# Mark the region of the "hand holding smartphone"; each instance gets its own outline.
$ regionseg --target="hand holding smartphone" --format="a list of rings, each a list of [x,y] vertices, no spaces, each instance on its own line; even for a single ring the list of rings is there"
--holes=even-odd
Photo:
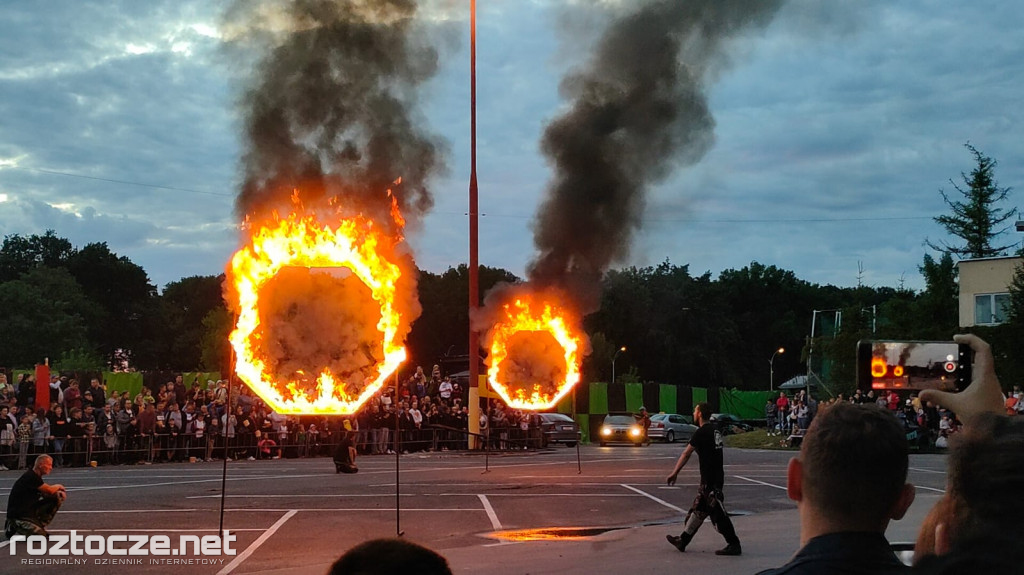
[[[993,357],[989,344],[973,334],[958,334],[953,338],[958,344],[968,346],[973,353],[973,373],[969,387],[962,393],[954,393],[938,390],[928,390],[921,393],[922,400],[929,401],[954,412],[963,420],[985,413],[990,413],[1000,415],[1004,413],[1001,385],[995,373]]]

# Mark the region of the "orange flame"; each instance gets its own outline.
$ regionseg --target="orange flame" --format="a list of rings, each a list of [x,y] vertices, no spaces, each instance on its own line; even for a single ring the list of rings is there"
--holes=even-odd
[[[878,378],[884,377],[888,371],[888,365],[885,359],[880,357],[873,357],[871,363],[871,373],[873,377]]]
[[[235,369],[238,376],[276,412],[286,414],[353,414],[380,388],[406,358],[406,351],[402,343],[410,319],[403,317],[396,300],[403,271],[397,262],[387,258],[402,239],[398,233],[392,238],[370,219],[361,215],[340,219],[335,228],[320,222],[317,214],[291,214],[283,219],[275,213],[270,220],[256,224],[246,222],[250,232],[249,243],[235,253],[227,271],[228,296],[238,313],[236,325],[229,338],[236,355]],[[310,365],[294,374],[317,373],[314,389],[308,379],[304,384],[298,377],[283,381],[269,372],[270,362],[261,343],[269,339],[261,326],[260,291],[267,283],[286,267],[327,268],[345,267],[367,287],[372,298],[380,306],[380,319],[375,328],[379,335],[379,348],[364,353],[376,362],[368,378],[349,374],[350,381],[323,365]],[[401,228],[397,204],[392,196],[392,215]],[[296,192],[292,199],[298,211],[302,211]]]
[[[488,378],[492,386],[510,408],[532,410],[549,409],[559,402],[580,381],[580,364],[584,337],[577,318],[567,310],[549,302],[543,302],[541,296],[519,296],[513,301],[502,306],[502,315],[488,333]],[[555,370],[561,377],[561,381],[537,381],[527,373],[525,377],[518,377],[505,368],[506,361],[516,354],[510,352],[514,339],[523,337],[538,340],[544,337],[553,338],[561,348],[560,359],[564,364]],[[536,358],[528,358],[528,363]]]

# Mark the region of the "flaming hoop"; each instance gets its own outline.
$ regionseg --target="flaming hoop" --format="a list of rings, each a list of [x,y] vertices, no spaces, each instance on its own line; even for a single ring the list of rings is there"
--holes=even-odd
[[[275,214],[272,220],[252,226],[249,243],[233,255],[228,271],[229,296],[237,298],[233,303],[238,311],[238,319],[229,339],[237,357],[235,367],[237,375],[276,412],[286,414],[353,414],[372,395],[378,391],[386,380],[406,358],[406,351],[399,340],[404,335],[402,314],[396,305],[399,280],[403,274],[401,267],[386,257],[403,238],[390,237],[371,220],[363,216],[341,219],[335,228],[320,223],[315,215],[292,214],[283,219]],[[314,383],[296,378],[284,382],[268,372],[268,363],[259,343],[267,339],[260,327],[260,292],[282,269],[291,267],[320,268],[346,268],[368,288],[372,299],[380,306],[380,321],[375,325],[381,347],[365,353],[376,360],[370,377],[340,375],[324,365],[307,366],[316,375]],[[392,216],[400,226],[401,218],[393,201]]]
[[[578,322],[570,313],[554,305],[523,296],[501,306],[503,314],[489,332],[488,379],[494,389],[510,408],[537,410],[552,408],[580,381],[580,349],[584,346],[582,330],[575,327]],[[517,386],[510,381],[505,364],[510,356],[510,350],[515,339],[524,337],[534,339],[552,338],[560,348],[560,360],[565,364],[558,366],[562,381],[522,382]]]

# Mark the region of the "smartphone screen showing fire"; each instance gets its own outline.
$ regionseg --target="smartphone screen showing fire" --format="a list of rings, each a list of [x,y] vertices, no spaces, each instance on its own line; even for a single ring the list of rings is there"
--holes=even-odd
[[[858,387],[862,389],[889,390],[913,390],[936,389],[948,391],[959,391],[969,382],[969,353],[955,342],[876,341],[858,343]]]

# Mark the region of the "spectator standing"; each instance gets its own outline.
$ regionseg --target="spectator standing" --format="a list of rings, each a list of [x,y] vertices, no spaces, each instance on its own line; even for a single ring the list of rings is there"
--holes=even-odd
[[[786,433],[788,430],[789,400],[785,393],[786,392],[780,392],[778,399],[776,400],[777,414],[780,424],[780,433]]]
[[[93,400],[93,404],[97,411],[101,410],[106,401],[106,393],[103,387],[102,387],[98,378],[91,378],[89,391],[91,392]]]
[[[888,409],[888,396],[884,393],[880,393],[878,397],[876,398],[875,403],[879,408],[884,409]]]
[[[894,412],[898,410],[900,406],[899,395],[893,390],[889,390],[887,398],[887,407],[889,410]]]
[[[70,416],[72,410],[77,408],[80,409],[83,403],[81,391],[77,379],[71,379],[68,388],[64,390],[64,406]]]
[[[914,486],[906,482],[909,464],[907,443],[903,428],[892,414],[875,406],[837,403],[818,415],[802,442],[800,455],[790,461],[787,473],[787,495],[797,503],[801,522],[801,548],[789,563],[780,568],[763,571],[760,575],[808,575],[822,573],[863,574],[900,574],[910,571],[896,557],[884,535],[890,520],[900,520],[914,500]]]
[[[442,401],[447,402],[450,406],[451,402],[453,389],[453,385],[449,378],[445,377],[441,382],[438,387],[438,395]]]
[[[29,447],[32,437],[32,432],[31,421],[34,416],[28,415],[22,415],[20,424],[17,429],[18,452],[17,469],[21,470],[26,468],[27,460],[29,451]]]
[[[50,430],[50,422],[46,411],[40,410],[36,415],[32,422],[32,433],[33,437],[32,454],[39,454],[47,452],[47,442],[53,439]]]
[[[11,454],[15,452],[16,438],[16,427],[11,421],[9,417],[9,408],[5,405],[0,405],[0,470],[6,470],[15,467],[16,463],[12,461]]]
[[[766,425],[769,436],[775,435],[777,432],[776,428],[777,420],[778,407],[774,401],[770,398],[768,398],[764,407],[764,411],[766,420]]]
[[[58,404],[54,408],[50,415],[50,427],[53,438],[53,464],[59,468],[64,464],[63,457],[64,450],[69,434],[69,422],[64,412],[64,407]]]
[[[808,428],[810,416],[809,407],[805,401],[800,401],[796,407],[797,426],[800,432],[804,431]]]

